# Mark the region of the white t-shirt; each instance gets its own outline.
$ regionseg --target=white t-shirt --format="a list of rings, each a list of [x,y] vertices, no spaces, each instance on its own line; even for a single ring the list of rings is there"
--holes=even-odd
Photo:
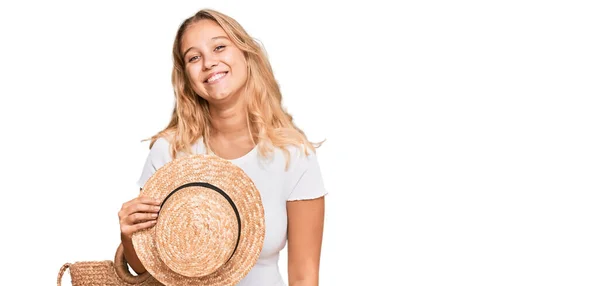
[[[290,165],[286,172],[285,167],[286,160],[283,151],[276,148],[272,158],[260,158],[256,147],[247,154],[239,158],[230,161],[241,168],[253,181],[260,193],[265,213],[265,236],[263,248],[256,264],[249,273],[238,285],[243,286],[279,286],[286,285],[279,271],[278,265],[279,253],[287,243],[287,215],[286,202],[293,200],[313,199],[326,195],[321,173],[316,154],[311,152],[309,156],[305,156],[303,150],[295,147],[288,147],[290,154]],[[169,142],[163,138],[159,138],[152,147],[146,161],[141,175],[137,183],[139,187],[143,186],[156,170],[172,160],[169,151]],[[191,147],[196,154],[205,154],[206,149],[201,139]]]

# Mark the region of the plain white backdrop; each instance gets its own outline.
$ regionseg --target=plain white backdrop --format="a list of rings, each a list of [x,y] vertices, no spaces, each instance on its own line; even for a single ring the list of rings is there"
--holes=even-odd
[[[341,2],[183,1],[179,2],[117,1],[24,1],[0,4],[0,94],[1,170],[0,174],[2,283],[6,285],[52,285],[63,262],[111,260],[119,240],[118,212],[122,203],[138,195],[137,180],[148,152],[148,142],[140,142],[166,126],[174,103],[170,81],[172,44],[178,24],[201,8],[214,8],[235,18],[265,46],[284,95],[284,104],[313,141],[328,139],[318,153],[328,191],[321,268],[321,285],[594,285],[600,284],[600,52],[600,10],[594,1],[525,1],[379,1]],[[286,276],[285,250],[279,265]]]

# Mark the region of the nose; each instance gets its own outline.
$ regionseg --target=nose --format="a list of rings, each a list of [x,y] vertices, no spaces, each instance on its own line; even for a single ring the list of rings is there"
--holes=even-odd
[[[212,55],[208,56],[205,56],[204,58],[204,62],[203,64],[204,70],[208,70],[213,68],[213,67],[217,66],[218,62],[218,60]]]

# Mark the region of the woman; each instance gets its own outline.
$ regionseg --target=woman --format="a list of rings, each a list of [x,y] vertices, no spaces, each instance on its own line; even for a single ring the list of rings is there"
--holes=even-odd
[[[266,56],[260,47],[234,19],[213,10],[202,10],[182,23],[176,35],[173,50],[174,65],[172,77],[176,101],[171,120],[166,128],[151,138],[150,151],[138,183],[141,188],[153,172],[174,158],[187,154],[202,153],[211,153],[231,161],[243,169],[254,182],[261,194],[265,212],[266,233],[263,248],[257,263],[239,285],[285,285],[278,269],[279,253],[288,242],[288,285],[318,285],[319,267],[324,217],[324,198],[326,194],[315,152],[317,145],[309,142],[303,132],[293,124],[292,118],[281,105],[281,94]],[[124,203],[119,213],[122,240],[126,258],[132,269],[139,274],[146,271],[136,255],[131,239],[133,232],[151,227],[156,223],[159,202],[141,196]]]

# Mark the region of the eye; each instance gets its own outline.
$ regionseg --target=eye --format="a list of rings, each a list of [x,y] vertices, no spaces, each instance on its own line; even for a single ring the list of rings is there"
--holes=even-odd
[[[224,49],[226,47],[223,45],[219,45],[221,46],[217,46],[215,49],[215,51],[220,51]]]
[[[187,62],[193,62],[199,59],[199,56],[195,55],[197,56],[193,56],[187,60],[189,61]]]

